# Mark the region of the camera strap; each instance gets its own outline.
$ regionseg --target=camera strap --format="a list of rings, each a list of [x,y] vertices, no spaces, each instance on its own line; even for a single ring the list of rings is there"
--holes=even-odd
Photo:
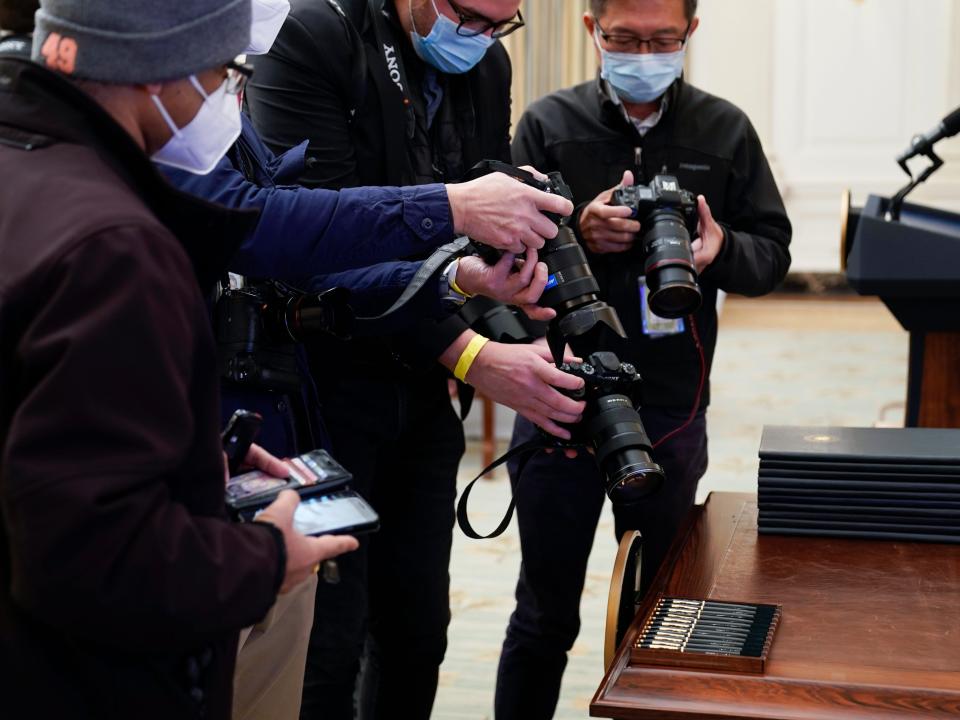
[[[356,318],[356,325],[377,323],[403,308],[407,303],[411,301],[438,272],[443,267],[454,257],[464,252],[470,242],[469,238],[464,236],[442,246],[436,250],[424,261],[400,296],[387,310],[376,316]]]
[[[488,174],[499,172],[539,189],[546,189],[547,186],[530,172],[514,166],[502,161],[490,159],[485,159],[475,164],[465,175],[460,181],[463,182],[479,178]]]
[[[532,455],[541,450],[552,446],[545,440],[541,438],[534,438],[512,448],[481,471],[464,489],[458,502],[456,513],[458,525],[463,533],[468,537],[474,539],[491,539],[499,536],[506,530],[512,519],[516,504],[515,489],[511,483],[511,498],[504,516],[499,524],[493,531],[486,535],[481,535],[474,529],[469,520],[467,506],[470,493],[477,481],[501,465],[515,458]],[[519,484],[522,477],[522,465],[521,470],[517,475]]]
[[[368,0],[371,21],[377,45],[377,54],[382,60],[380,71],[372,73],[375,84],[382,99],[384,129],[386,142],[388,170],[389,176],[395,179],[396,184],[403,184],[399,181],[410,171],[409,159],[403,151],[416,134],[416,114],[414,104],[410,97],[410,86],[403,63],[401,47],[392,28],[388,25],[389,19],[384,8],[385,0]],[[397,113],[402,111],[402,116],[397,123]]]

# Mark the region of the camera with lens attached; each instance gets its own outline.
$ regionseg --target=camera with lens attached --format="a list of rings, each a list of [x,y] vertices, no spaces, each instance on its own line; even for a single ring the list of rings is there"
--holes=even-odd
[[[214,315],[214,325],[218,348],[218,364],[221,377],[234,383],[285,392],[296,391],[301,385],[295,346],[307,337],[318,334],[326,334],[345,339],[350,338],[355,318],[348,302],[350,292],[340,287],[321,293],[310,294],[291,290],[280,284],[266,281],[224,290],[216,304]]]
[[[559,446],[589,446],[594,448],[599,466],[606,477],[605,488],[613,503],[630,504],[655,491],[664,479],[663,471],[650,455],[651,445],[636,407],[635,395],[641,377],[632,365],[622,364],[613,352],[592,352],[600,341],[600,332],[607,329],[626,337],[616,310],[598,297],[600,289],[582,249],[569,225],[570,218],[544,212],[558,227],[558,235],[546,243],[537,253],[548,269],[548,282],[538,304],[556,310],[557,316],[548,324],[547,339],[557,368],[585,379],[584,388],[572,397],[586,400],[586,410],[580,423],[568,427],[572,435],[571,442],[550,440]],[[499,163],[486,162],[477,167],[489,172],[500,171],[541,190],[561,195],[572,200],[572,194],[559,172],[550,173],[547,181],[541,181],[528,172]],[[568,343],[579,356],[589,358],[585,363],[563,363],[564,348]],[[500,253],[488,250],[480,255],[488,262],[495,263]]]
[[[557,315],[548,325],[547,338],[553,358],[558,365],[562,362],[564,346],[569,342],[580,353],[579,346],[596,344],[598,331],[605,327],[625,339],[626,335],[615,309],[599,298],[599,285],[591,270],[584,252],[569,225],[570,218],[550,213],[543,213],[559,227],[557,236],[548,240],[538,252],[538,259],[546,264],[548,271],[547,283],[538,304],[555,310]],[[560,195],[572,201],[572,193],[559,172],[550,173],[547,180],[541,180],[526,171],[500,163],[488,161],[477,167],[489,172],[503,172],[526,184],[542,191]],[[478,250],[487,263],[494,264],[500,257],[499,251],[479,245]]]
[[[662,468],[652,460],[650,454],[652,447],[635,406],[635,398],[640,378],[634,366],[628,363],[621,363],[615,354],[608,352],[595,352],[584,362],[563,363],[559,369],[585,380],[582,390],[566,393],[574,398],[587,401],[581,423],[567,427],[571,432],[571,445],[589,445],[594,449],[597,462],[607,478],[605,489],[612,502],[625,505],[634,503],[656,491],[665,479]]]
[[[701,304],[702,294],[698,284],[690,236],[696,232],[698,219],[697,200],[693,194],[680,188],[678,180],[674,176],[656,175],[649,185],[637,185],[621,187],[614,191],[611,204],[629,207],[633,213],[632,217],[640,221],[641,227],[638,237],[644,258],[644,272],[649,293],[649,306],[655,314],[664,318],[678,318],[695,312]]]

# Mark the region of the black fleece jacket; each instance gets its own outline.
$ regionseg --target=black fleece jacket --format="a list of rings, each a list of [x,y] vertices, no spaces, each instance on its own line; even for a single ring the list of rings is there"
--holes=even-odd
[[[257,70],[245,94],[256,130],[274,151],[285,151],[308,138],[307,169],[299,181],[309,187],[340,188],[368,185],[410,185],[458,181],[476,162],[490,158],[509,161],[510,96],[511,68],[505,49],[496,42],[476,67],[462,75],[437,74],[416,55],[395,14],[393,0],[339,0],[344,14],[324,0],[292,0],[292,10],[269,54],[252,59]],[[429,366],[468,326],[456,315],[442,321],[426,320],[402,338],[394,337],[392,345],[408,359]],[[423,88],[429,73],[443,91],[443,100],[429,126]],[[351,355],[370,355],[374,350],[358,351],[354,342]],[[382,52],[376,25],[388,50]]]
[[[577,222],[582,208],[603,191],[619,183],[625,170],[633,170],[636,183],[648,183],[657,173],[675,175],[684,189],[704,195],[725,236],[721,253],[699,278],[704,302],[695,315],[695,324],[701,338],[708,370],[714,353],[717,331],[716,290],[752,296],[770,293],[784,277],[790,264],[791,226],[757,134],[746,115],[734,105],[679,80],[668,90],[663,117],[643,138],[606,91],[605,84],[596,79],[549,95],[531,105],[519,122],[512,148],[515,164],[530,164],[542,171],[560,171],[573,191]],[[643,254],[637,249],[624,254],[587,255],[606,300],[617,309],[629,337],[628,341],[609,339],[609,347],[638,367],[643,380],[643,403],[652,406],[688,410],[695,398],[701,367],[689,320],[683,334],[653,338],[642,334],[638,281],[643,272]],[[708,383],[699,404],[704,408],[710,400]]]

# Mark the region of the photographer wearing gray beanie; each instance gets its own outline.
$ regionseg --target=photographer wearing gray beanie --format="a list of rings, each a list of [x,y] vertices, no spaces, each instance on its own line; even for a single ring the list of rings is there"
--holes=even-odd
[[[287,490],[252,523],[230,523],[224,512],[224,459],[218,425],[220,414],[215,352],[204,299],[257,214],[232,212],[177,192],[159,177],[149,158],[202,174],[235,139],[232,122],[245,75],[231,61],[249,43],[250,0],[191,0],[187,2],[44,0],[36,17],[33,59],[0,56],[0,224],[0,670],[5,718],[230,718],[232,680],[239,629],[261,620],[278,597],[309,579],[320,561],[357,547],[354,538],[306,538],[291,527],[298,496]],[[246,462],[268,474],[286,476],[286,467],[254,445]]]

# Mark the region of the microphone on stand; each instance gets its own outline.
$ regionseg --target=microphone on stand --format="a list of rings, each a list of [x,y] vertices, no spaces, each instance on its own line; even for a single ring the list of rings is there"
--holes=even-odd
[[[960,133],[960,108],[957,108],[941,120],[939,124],[926,133],[916,135],[912,138],[910,146],[897,157],[897,162],[903,167],[907,160],[918,155],[929,155],[934,145],[942,139],[951,137]]]

